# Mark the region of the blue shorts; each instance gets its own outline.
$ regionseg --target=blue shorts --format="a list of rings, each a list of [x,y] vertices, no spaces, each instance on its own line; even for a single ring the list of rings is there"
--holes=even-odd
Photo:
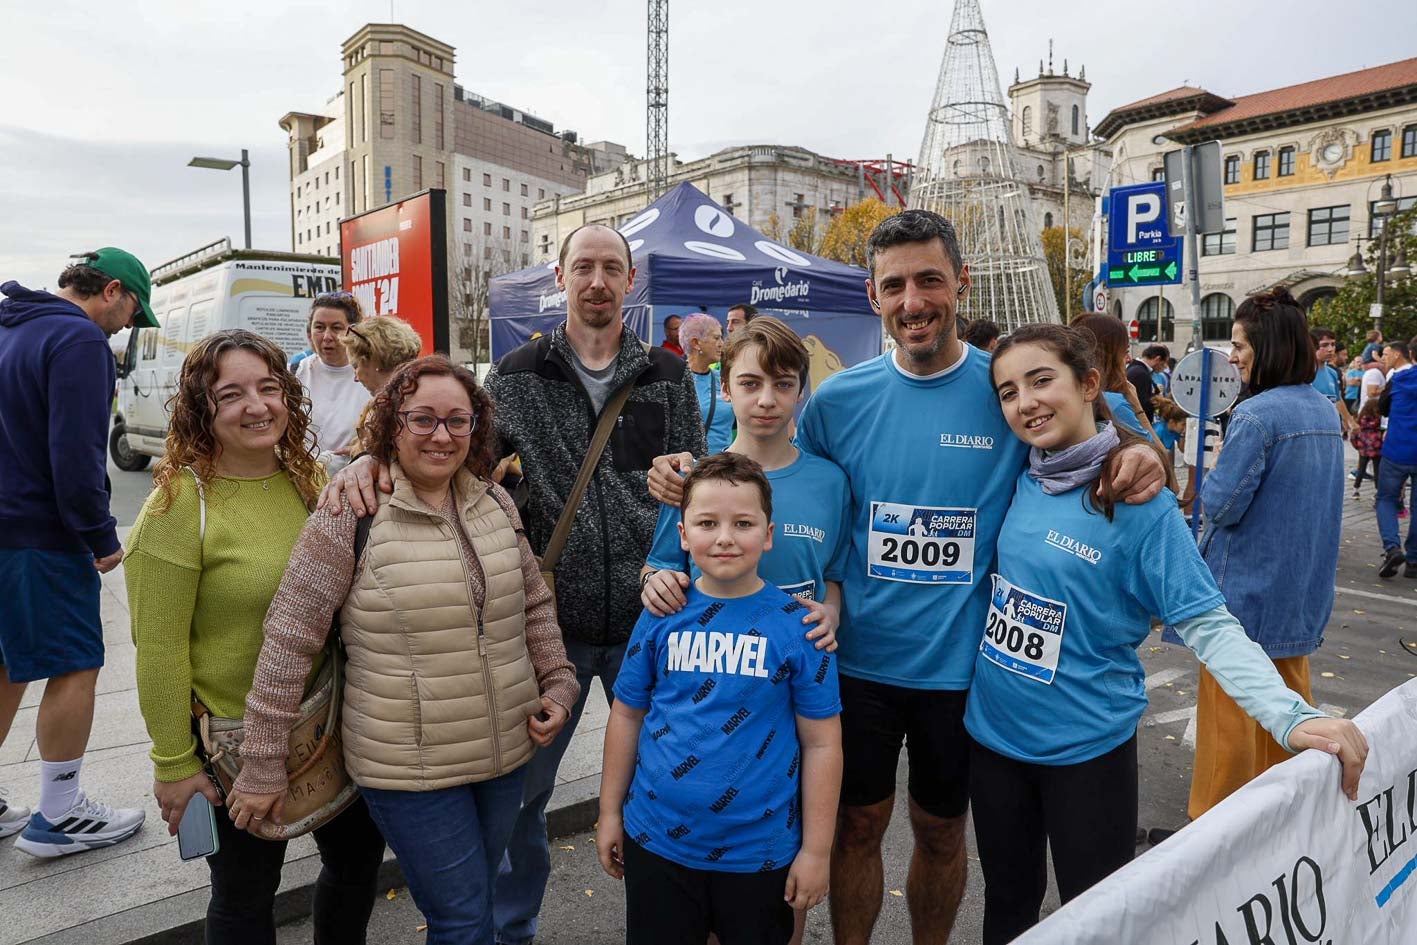
[[[104,645],[100,611],[100,579],[91,554],[0,548],[0,633],[0,658],[12,682],[30,682],[101,667],[104,661]]]

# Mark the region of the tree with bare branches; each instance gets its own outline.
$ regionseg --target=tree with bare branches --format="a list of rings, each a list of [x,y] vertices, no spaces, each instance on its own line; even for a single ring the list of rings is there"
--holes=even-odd
[[[450,267],[449,313],[459,346],[468,352],[470,361],[481,363],[490,359],[490,327],[488,322],[491,280],[496,276],[515,271],[530,264],[530,249],[518,253],[515,246],[508,241],[485,236],[459,240],[454,265]]]

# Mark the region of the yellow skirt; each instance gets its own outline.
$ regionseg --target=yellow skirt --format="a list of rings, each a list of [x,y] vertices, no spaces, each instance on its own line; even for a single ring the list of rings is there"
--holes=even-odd
[[[1267,769],[1291,757],[1291,753],[1277,742],[1230,698],[1202,665],[1199,674],[1195,760],[1188,809],[1190,818],[1194,820]],[[1312,704],[1308,656],[1272,660],[1287,686]]]

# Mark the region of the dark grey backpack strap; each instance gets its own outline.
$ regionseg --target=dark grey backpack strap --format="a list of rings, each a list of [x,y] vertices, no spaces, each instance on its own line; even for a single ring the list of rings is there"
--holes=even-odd
[[[355,563],[357,565],[367,545],[372,523],[373,515],[368,515],[357,519],[354,547]]]
[[[718,389],[719,385],[715,383],[718,379],[718,374],[711,367],[710,372],[710,406],[707,418],[705,422],[705,434],[707,438],[711,429],[715,414],[719,397]]]
[[[373,514],[357,518],[354,545],[355,568],[358,568],[359,562],[366,547],[372,525]],[[333,615],[329,638],[337,644],[342,644],[340,616],[339,608]]]

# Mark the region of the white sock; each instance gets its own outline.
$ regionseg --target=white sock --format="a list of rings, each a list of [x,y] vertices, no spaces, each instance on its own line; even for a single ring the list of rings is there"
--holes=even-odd
[[[57,762],[41,761],[41,787],[38,808],[41,814],[53,824],[75,805],[79,791],[79,772],[83,761],[82,757],[69,761]]]

